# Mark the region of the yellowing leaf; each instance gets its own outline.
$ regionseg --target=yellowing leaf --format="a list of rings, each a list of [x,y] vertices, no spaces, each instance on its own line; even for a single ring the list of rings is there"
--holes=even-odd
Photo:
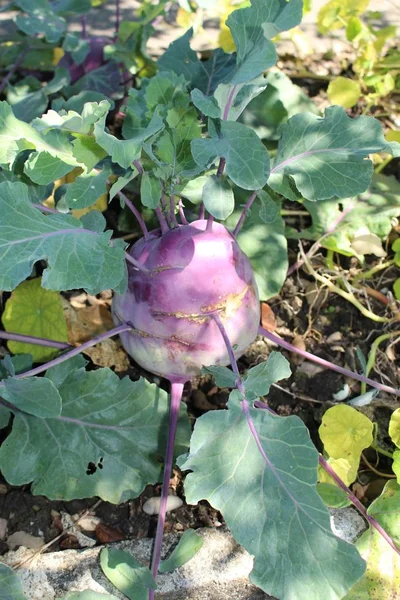
[[[79,219],[84,215],[93,210],[97,210],[103,213],[107,209],[108,205],[108,193],[103,193],[92,206],[82,209],[72,210],[72,216]]]
[[[353,408],[347,405],[338,405],[331,408],[324,414],[319,431],[320,437],[329,456],[333,458],[346,458],[350,463],[355,460],[359,460],[362,450],[370,446],[373,440],[373,424],[367,417]]]
[[[399,300],[400,300],[400,278],[397,278],[394,283],[393,286],[393,291],[396,299]]]
[[[53,57],[52,64],[55,66],[57,66],[63,57],[65,53],[63,49],[61,47],[57,47],[53,49]]]
[[[327,461],[335,472],[347,486],[354,482],[357,476],[358,467],[359,463],[359,459],[354,460],[352,456],[348,459],[340,458],[336,459],[330,458]],[[329,483],[336,486],[335,482],[329,474],[320,466],[318,468],[318,481],[321,483]]]
[[[400,450],[396,450],[393,454],[393,460],[392,469],[395,474],[397,477],[397,482],[400,483]]]
[[[223,50],[224,52],[229,53],[235,52],[236,48],[234,41],[229,28],[225,24],[224,20],[221,19],[220,32],[218,40],[219,45]]]
[[[361,92],[360,86],[358,82],[344,77],[337,77],[336,79],[330,82],[327,92],[329,100],[333,104],[341,106],[345,108],[350,108],[354,106],[360,98]]]
[[[182,8],[179,8],[177,13],[176,20],[177,25],[178,25],[186,30],[190,28],[193,24],[195,20],[196,14],[195,12],[191,12],[187,11]]]
[[[396,409],[391,416],[389,426],[389,434],[395,445],[400,448],[400,408]]]
[[[386,139],[389,141],[396,141],[400,143],[400,131],[396,130],[392,130],[390,129],[387,133],[386,135]]]
[[[41,278],[36,278],[22,283],[15,289],[6,303],[2,319],[5,330],[10,332],[41,337],[63,342],[68,342],[67,328],[62,306],[60,293],[41,288]],[[10,351],[16,354],[28,353],[32,355],[34,362],[45,362],[53,357],[58,351],[47,347],[11,341],[7,343]]]

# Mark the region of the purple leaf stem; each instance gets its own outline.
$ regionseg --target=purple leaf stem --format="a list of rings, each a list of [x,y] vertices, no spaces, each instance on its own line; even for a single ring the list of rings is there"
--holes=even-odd
[[[203,220],[205,216],[205,207],[203,202],[200,203],[199,214],[199,220]]]
[[[212,226],[214,219],[213,215],[209,214],[207,221],[206,230],[207,232],[212,231]]]
[[[134,159],[133,164],[136,168],[138,170],[139,174],[142,174],[144,170],[142,165],[139,160],[135,160]]]
[[[16,59],[15,63],[12,65],[8,73],[3,79],[0,85],[0,95],[4,90],[7,86],[10,80],[16,71],[22,63],[30,48],[28,48],[30,47],[23,49],[19,55]]]
[[[179,223],[178,223],[175,211],[175,197],[172,193],[172,195],[170,195],[170,218],[174,226],[179,227]]]
[[[233,236],[236,238],[243,224],[248,212],[257,196],[257,190],[252,193],[252,194],[247,201],[245,206],[233,231]]]
[[[217,175],[219,178],[222,174],[224,170],[226,162],[225,158],[221,158],[219,164],[217,171]]]
[[[136,218],[139,225],[142,231],[144,238],[147,239],[149,238],[149,235],[147,227],[137,208],[136,208],[132,202],[126,195],[121,192],[119,192],[119,196],[120,196]]]
[[[166,220],[160,207],[159,205],[155,210],[160,226],[162,234],[168,233],[169,229]]]
[[[71,348],[71,345],[67,343],[34,336],[20,334],[3,331],[0,331],[0,339],[8,340],[17,342],[33,344],[50,347],[60,349],[66,349]]]
[[[222,119],[226,121],[227,120],[229,115],[229,111],[232,105],[237,87],[237,83],[233,85],[228,95],[226,106],[225,106]]]
[[[212,313],[212,317],[216,323],[220,331],[225,343],[231,363],[232,369],[237,376],[236,385],[237,389],[241,392],[243,399],[241,403],[242,409],[247,421],[250,431],[265,462],[275,471],[263,448],[249,410],[249,404],[245,396],[245,390],[238,369],[232,346],[228,336],[220,318],[217,313]],[[324,469],[334,480],[339,487],[345,491],[349,499],[353,504],[365,518],[371,526],[375,528],[378,532],[383,537],[396,553],[400,555],[400,550],[396,545],[389,535],[375,519],[367,513],[366,509],[357,498],[334,471],[323,456],[319,455],[319,462]],[[266,409],[277,417],[278,415],[263,402],[257,401],[253,404],[257,408]],[[261,327],[260,330],[265,331]]]
[[[125,252],[125,259],[130,263],[136,268],[140,271],[144,273],[148,273],[150,271],[145,267],[138,261],[131,256],[130,255],[129,253]]]
[[[171,398],[169,424],[166,448],[160,508],[158,519],[151,567],[151,571],[154,578],[156,577],[160,563],[163,533],[165,523],[166,509],[169,490],[169,484],[172,472],[173,453],[180,405],[184,385],[184,381],[180,380],[171,380]],[[149,600],[154,600],[155,596],[155,590],[149,589]]]
[[[120,0],[115,0],[115,5],[116,9],[115,16],[115,37],[117,38],[119,33],[121,16],[120,13]]]
[[[333,363],[304,350],[301,350],[288,342],[275,335],[263,328],[259,326],[259,334],[265,337],[270,341],[287,350],[298,354],[309,360],[310,360],[320,365],[362,382],[364,382],[373,387],[381,391],[400,396],[400,391],[394,388],[374,381],[365,376],[336,365]]]
[[[58,210],[44,206],[45,205],[34,203],[32,203],[32,206],[45,213],[60,214],[61,214]]]
[[[86,39],[87,39],[87,17],[86,15],[82,15],[81,18],[81,36],[83,40]]]
[[[178,205],[181,221],[183,225],[188,225],[188,222],[185,215],[184,210],[182,199],[180,197]]]
[[[109,338],[124,332],[132,330],[133,326],[127,323],[124,323],[106,332],[95,337],[79,346],[74,348],[67,352],[48,362],[23,373],[14,376],[19,379],[37,375],[56,365],[62,363],[85,350]],[[0,382],[0,387],[4,386],[4,382]]]

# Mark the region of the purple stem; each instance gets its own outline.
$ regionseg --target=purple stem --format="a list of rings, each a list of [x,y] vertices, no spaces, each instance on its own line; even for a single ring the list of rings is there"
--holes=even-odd
[[[15,376],[18,379],[37,375],[56,365],[62,363],[85,350],[111,337],[133,329],[132,325],[124,323],[104,333],[99,335],[75,348],[44,364],[25,372]],[[0,382],[0,387],[4,386],[4,382]]]
[[[144,273],[149,273],[149,270],[145,267],[138,261],[131,256],[130,255],[129,253],[125,252],[125,259],[130,263],[136,268],[140,271]]]
[[[236,386],[243,396],[241,406],[251,433],[264,460],[271,468],[273,468],[263,448],[257,431],[251,416],[249,408],[249,404],[245,396],[245,390],[238,369],[232,346],[226,331],[218,314],[215,313],[211,315],[215,321],[223,337],[231,363],[232,369],[238,377],[236,381]],[[339,487],[345,491],[349,499],[353,504],[365,518],[383,537],[396,553],[400,555],[400,550],[395,544],[389,535],[374,518],[369,515],[363,505],[345,484],[321,455],[319,455],[319,463],[334,480]],[[277,417],[278,415],[272,409],[257,400],[254,404],[257,408],[266,409]]]
[[[170,195],[170,218],[173,224],[177,227],[179,227],[179,223],[178,223],[175,211],[175,197],[172,193],[172,195]]]
[[[212,231],[212,225],[214,221],[214,219],[213,215],[209,214],[207,221],[206,230],[207,231],[209,232]]]
[[[164,216],[160,207],[158,206],[155,210],[160,226],[162,234],[168,233],[169,229],[166,220]]]
[[[8,73],[3,79],[0,85],[0,96],[8,84],[10,80],[16,71],[22,63],[30,48],[26,48],[21,51],[15,62],[11,67]]]
[[[66,349],[71,348],[71,345],[67,343],[57,341],[39,337],[8,332],[4,331],[0,331],[0,339],[2,339],[24,343],[33,344],[55,348],[60,349]]]
[[[339,366],[304,350],[301,350],[288,342],[275,335],[263,328],[259,326],[259,334],[265,337],[272,342],[285,349],[291,352],[297,353],[305,358],[325,367],[362,382],[366,383],[372,387],[385,392],[400,396],[400,390],[396,390],[395,388],[376,382],[362,375]]]
[[[222,174],[224,170],[226,162],[225,158],[221,157],[220,160],[219,165],[217,171],[217,175],[219,178]]]
[[[205,216],[205,207],[203,202],[200,203],[199,214],[199,220],[203,220]]]
[[[233,99],[234,101],[234,96],[236,91],[237,85],[235,85],[237,84],[233,85],[228,95],[226,106],[225,106],[222,119],[227,120],[229,115],[229,111],[232,105]]]
[[[184,381],[176,380],[171,380],[171,398],[169,424],[165,458],[160,509],[157,525],[151,568],[152,576],[156,578],[161,558],[161,553],[163,534],[165,522],[166,510],[169,488],[169,484],[172,472],[172,468],[175,439],[181,399],[184,385]],[[155,590],[149,589],[149,600],[154,600],[155,596]]]
[[[139,174],[142,174],[144,171],[143,167],[139,160],[135,160],[134,159],[133,164],[136,168],[138,170]]]
[[[115,37],[117,38],[119,33],[121,16],[120,15],[120,0],[115,0],[116,11],[115,14]]]
[[[185,215],[183,205],[182,200],[180,197],[178,205],[181,221],[183,225],[188,225],[188,222]]]
[[[138,210],[127,196],[121,192],[119,192],[119,195],[134,215],[135,216],[142,231],[144,238],[148,240],[149,236],[148,230],[145,223]]]
[[[368,514],[367,510],[359,500],[345,484],[332,468],[323,456],[319,455],[319,463],[324,469],[334,480],[337,485],[343,490],[344,490],[347,496],[352,503],[369,523],[372,527],[376,529],[392,548],[396,553],[400,555],[400,550],[396,545],[389,535],[381,526],[374,517]]]
[[[81,18],[81,35],[82,39],[86,39],[87,37],[87,17],[86,15],[82,15]]]
[[[250,197],[249,198],[245,206],[235,227],[233,232],[233,236],[236,238],[243,224],[248,212],[257,196],[257,191],[254,191]]]
[[[45,206],[40,204],[32,203],[32,206],[45,213],[60,214],[60,212],[55,209],[51,208]]]

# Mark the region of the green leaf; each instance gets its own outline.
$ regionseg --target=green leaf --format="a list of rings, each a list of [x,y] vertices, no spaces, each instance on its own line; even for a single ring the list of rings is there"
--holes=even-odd
[[[46,371],[46,376],[54,385],[58,389],[72,372],[76,371],[80,369],[84,369],[88,362],[81,354],[79,354],[51,368]]]
[[[110,245],[110,232],[99,234],[82,228],[81,222],[67,215],[58,215],[52,214],[45,216],[32,206],[28,194],[28,188],[23,183],[0,183],[0,213],[4,216],[0,224],[0,288],[10,291],[30,275],[34,263],[39,260],[48,260],[48,265],[43,274],[42,284],[46,289],[63,290],[75,289],[83,287],[93,294],[112,287],[122,293],[126,287],[127,276],[124,255],[125,244],[115,241]]]
[[[234,194],[229,182],[224,176],[212,175],[207,180],[203,188],[202,195],[202,200],[207,211],[217,219],[224,220],[233,212],[235,204]]]
[[[237,239],[239,245],[248,257],[254,270],[260,298],[262,300],[266,300],[279,293],[286,278],[288,266],[287,249],[287,242],[284,232],[286,227],[282,218],[279,214],[273,222],[267,223],[259,222],[260,202],[258,198],[254,203],[239,232]],[[235,211],[226,222],[226,227],[234,229],[240,215],[240,211]],[[239,199],[243,198],[242,192]]]
[[[356,543],[356,546],[367,563],[367,568],[364,576],[350,591],[343,600],[380,600],[392,598],[397,598],[400,584],[400,557],[375,528],[369,528]],[[395,544],[400,545],[400,486],[395,480],[387,482],[382,493],[370,506],[367,511],[369,515],[373,516],[392,538]]]
[[[82,368],[74,369],[65,377],[65,369],[58,373],[53,370],[49,373],[62,399],[62,413],[60,417],[42,419],[22,412],[15,414],[12,431],[0,450],[0,465],[6,479],[12,486],[32,482],[32,493],[55,499],[71,500],[96,495],[109,502],[118,503],[138,496],[146,485],[160,480],[161,471],[160,456],[162,456],[167,433],[167,418],[169,407],[167,394],[143,379],[134,383],[127,377],[121,380],[108,368],[87,372]],[[190,427],[182,404],[176,451],[185,451],[188,443]]]
[[[204,498],[222,513],[234,537],[254,558],[254,567],[250,577],[252,582],[267,593],[279,598],[295,598],[299,600],[339,600],[364,573],[364,563],[353,546],[334,536],[331,531],[329,515],[316,490],[318,454],[309,437],[309,432],[298,417],[277,417],[265,410],[249,408],[250,416],[266,457],[261,455],[239,404],[228,402],[229,410],[205,414],[197,420],[192,437],[189,457],[183,462],[179,461],[180,469],[194,471],[185,478],[185,491],[187,502],[193,505]],[[293,577],[293,573],[301,573],[301,577]]]
[[[40,90],[26,94],[18,102],[12,102],[12,109],[15,116],[22,121],[29,123],[35,118],[40,116],[46,109],[48,104],[48,99],[44,90]]]
[[[250,102],[256,97],[263,92],[267,86],[267,82],[265,76],[260,76],[248,83],[236,84],[234,87],[230,84],[220,83],[214,93],[214,97],[220,110],[221,114],[216,116],[224,116],[224,120],[236,121]],[[214,116],[210,114],[209,116]]]
[[[5,330],[16,333],[50,339],[55,341],[68,342],[68,332],[62,304],[60,294],[41,287],[41,277],[22,282],[14,291],[11,296],[6,302],[2,320]],[[29,354],[35,362],[45,362],[53,357],[58,351],[53,348],[31,344],[12,341],[7,341],[8,347],[15,354]]]
[[[399,300],[400,300],[400,278],[397,278],[393,284],[393,291],[396,299]]]
[[[61,90],[65,87],[69,85],[70,81],[70,75],[68,69],[61,67],[56,67],[53,77],[47,84],[43,89],[44,93],[48,96],[49,95],[54,94]]]
[[[233,84],[245,83],[260,75],[263,71],[275,64],[277,57],[274,45],[270,40],[282,31],[290,29],[301,22],[302,14],[302,0],[292,0],[288,2],[284,0],[272,0],[266,4],[264,0],[252,0],[252,6],[234,11],[229,16],[226,22],[231,31],[237,50],[237,69],[230,81]]]
[[[11,417],[11,413],[8,409],[3,406],[0,405],[0,430],[6,427],[7,427],[8,424]],[[1,578],[0,576],[0,580],[1,582]]]
[[[211,374],[214,378],[216,386],[223,388],[224,387],[232,388],[236,387],[237,375],[231,370],[226,367],[220,366],[202,366],[202,374]]]
[[[392,414],[390,419],[388,432],[392,440],[397,447],[400,448],[400,409],[396,409]]]
[[[56,180],[61,178],[72,170],[71,165],[63,162],[58,158],[53,156],[46,152],[33,152],[28,159],[25,166],[25,174],[35,183],[42,185],[46,185],[55,181]]]
[[[22,584],[17,574],[8,566],[0,562],[0,576],[1,600],[27,600],[24,594]]]
[[[373,118],[363,116],[351,119],[342,108],[335,106],[326,109],[325,117],[321,118],[305,113],[291,118],[282,128],[282,135],[269,181],[269,185],[279,193],[285,195],[289,193],[292,180],[303,197],[309,200],[322,200],[330,198],[345,198],[364,192],[370,183],[373,170],[372,162],[364,158],[370,154],[380,152],[388,146],[383,134],[381,124]]]
[[[73,155],[76,160],[86,166],[87,170],[91,171],[101,160],[107,156],[107,152],[99,145],[97,143],[93,137],[89,135],[77,135],[76,139],[72,142],[73,148]]]
[[[124,176],[119,177],[117,181],[111,186],[109,193],[109,197],[110,201],[131,181],[138,175],[138,171],[135,167],[131,170],[127,170]]]
[[[142,175],[140,189],[141,201],[143,205],[149,208],[154,209],[159,206],[162,192],[161,184],[160,180],[153,175],[145,171]]]
[[[75,181],[68,185],[65,197],[66,205],[71,209],[79,209],[86,208],[95,204],[99,197],[107,191],[107,181],[109,174],[108,170],[105,169],[99,173],[93,172],[87,175],[82,175],[76,178]]]
[[[317,490],[322,500],[327,507],[332,508],[343,508],[351,505],[351,503],[347,496],[346,492],[335,485],[330,483],[324,482],[318,482],[317,485]]]
[[[90,11],[92,7],[92,3],[91,0],[56,0],[52,5],[53,10],[58,14],[61,14],[65,16],[74,16],[78,14],[84,14]]]
[[[264,187],[269,177],[269,156],[267,150],[254,132],[240,123],[219,121],[219,131],[212,131],[212,138],[193,140],[191,145],[193,157],[197,164],[204,169],[210,167],[219,156],[226,159],[226,173],[235,184],[244,189],[255,190]]]
[[[43,377],[32,377],[28,379],[21,379],[7,378],[4,382],[4,387],[1,393],[4,398],[19,409],[31,415],[41,418],[51,418],[58,417],[61,413],[61,398],[57,390],[51,381]]]
[[[106,226],[106,220],[102,213],[97,210],[92,210],[87,213],[83,215],[80,219],[84,228],[92,231],[98,233],[102,233]]]
[[[208,179],[208,175],[200,175],[200,176],[189,180],[181,191],[180,193],[182,197],[186,198],[194,204],[200,204],[202,200],[202,195],[204,186]]]
[[[90,590],[86,590],[79,592],[70,592],[61,599],[63,600],[118,600],[116,596],[101,593]]]
[[[95,103],[99,104],[102,102],[107,101],[110,106],[110,110],[114,110],[115,102],[102,93],[90,90],[83,90],[77,94],[70,97],[68,100],[64,101],[60,107],[64,110],[69,111],[69,110],[74,111],[80,114],[83,112],[85,104],[90,103]]]
[[[182,566],[192,559],[202,547],[204,542],[202,537],[196,533],[193,529],[187,529],[183,534],[178,543],[169,557],[161,562],[159,568],[159,572],[162,573],[172,571]]]
[[[57,43],[60,39],[65,31],[66,27],[66,23],[64,19],[58,16],[53,12],[52,8],[48,2],[35,3],[30,0],[16,0],[16,4],[24,11],[28,13],[27,15],[18,14],[15,18],[15,23],[19,29],[29,36],[34,37],[38,35],[44,35],[46,39],[49,43]]]
[[[149,568],[142,565],[129,553],[122,550],[103,548],[100,554],[100,565],[105,575],[118,590],[131,600],[147,600],[149,593],[149,589],[156,589],[156,583],[150,572]]]
[[[373,440],[373,424],[368,417],[351,407],[343,404],[334,406],[328,409],[323,416],[321,425],[319,429],[320,438],[324,445],[324,448],[330,457],[337,459],[344,458],[350,462],[357,461],[358,464],[362,450],[369,447]]]
[[[361,95],[361,89],[360,85],[357,81],[344,77],[339,76],[329,83],[327,91],[329,101],[333,104],[341,106],[345,108],[350,108],[356,105]]]
[[[121,76],[118,64],[117,62],[111,60],[104,65],[96,69],[94,69],[76,81],[75,83],[65,90],[65,94],[69,97],[73,96],[87,90],[103,94],[108,97],[108,96],[117,91],[120,86]]]
[[[243,382],[246,393],[246,397],[249,401],[267,395],[272,384],[283,379],[288,379],[291,375],[291,370],[288,361],[279,352],[272,352],[267,361],[260,363],[254,367],[250,368]]]
[[[29,370],[32,366],[33,362],[32,355],[28,354],[22,354],[14,356],[6,355],[4,359],[0,360],[0,380],[10,376],[12,377],[22,372]]]
[[[214,118],[219,118],[222,116],[220,107],[214,97],[209,97],[204,95],[202,91],[196,88],[191,93],[191,97],[192,101],[196,107],[200,110],[203,115]]]

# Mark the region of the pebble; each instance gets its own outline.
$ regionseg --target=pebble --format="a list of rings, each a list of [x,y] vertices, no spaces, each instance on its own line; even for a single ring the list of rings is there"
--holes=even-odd
[[[158,515],[160,511],[161,497],[152,497],[145,502],[142,508],[145,513],[149,515]],[[167,499],[167,503],[166,512],[169,512],[179,508],[183,505],[183,501],[178,497],[173,495],[169,495]]]

